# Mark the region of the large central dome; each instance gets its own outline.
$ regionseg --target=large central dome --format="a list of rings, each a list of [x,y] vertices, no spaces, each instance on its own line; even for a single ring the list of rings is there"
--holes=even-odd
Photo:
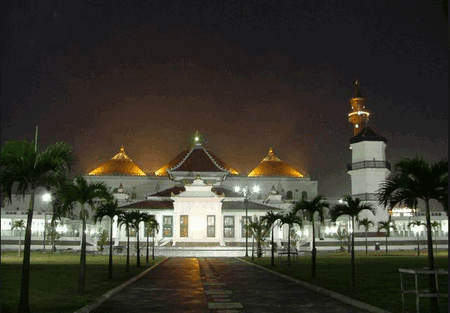
[[[123,146],[122,146],[119,153],[116,154],[113,158],[102,164],[95,169],[88,174],[90,175],[116,175],[139,176],[145,176],[145,174],[132,160],[125,152]]]
[[[271,147],[267,156],[262,160],[260,164],[251,171],[248,175],[248,177],[258,177],[263,176],[268,177],[272,176],[293,177],[304,177],[301,173],[274,155],[273,149]]]

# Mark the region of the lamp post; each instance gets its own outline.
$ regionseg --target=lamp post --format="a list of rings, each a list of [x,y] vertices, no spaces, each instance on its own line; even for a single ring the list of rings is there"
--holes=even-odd
[[[46,246],[46,236],[47,218],[47,207],[45,207],[44,216],[44,222],[43,239],[44,237],[43,245],[43,249],[45,252]],[[42,195],[42,199],[46,204],[51,200],[51,196],[50,193],[46,193]]]
[[[248,222],[248,206],[249,200],[251,196],[259,192],[260,190],[259,186],[253,186],[251,191],[248,186],[249,185],[245,185],[242,189],[238,186],[235,187],[235,192],[239,193],[243,195],[244,195],[245,212],[245,221],[246,247],[246,252],[245,257],[248,257],[248,228],[247,230]]]

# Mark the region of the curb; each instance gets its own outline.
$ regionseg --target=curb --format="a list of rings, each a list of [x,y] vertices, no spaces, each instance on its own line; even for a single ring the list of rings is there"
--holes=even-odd
[[[385,310],[358,300],[356,300],[338,293],[321,287],[316,286],[306,282],[301,281],[286,275],[264,267],[260,265],[244,260],[240,258],[235,258],[242,262],[258,267],[264,270],[289,280],[304,287],[314,291],[331,297],[340,301],[351,305],[355,307],[363,309],[369,312],[376,313],[392,313]]]
[[[107,300],[113,296],[132,283],[136,281],[153,269],[164,262],[169,258],[167,256],[166,258],[132,278],[111,290],[107,292],[98,298],[92,303],[90,303],[86,305],[80,309],[74,312],[75,313],[87,313],[91,312]]]

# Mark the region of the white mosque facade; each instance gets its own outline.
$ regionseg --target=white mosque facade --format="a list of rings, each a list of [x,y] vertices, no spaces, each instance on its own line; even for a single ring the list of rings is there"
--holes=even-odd
[[[123,147],[109,160],[83,175],[90,182],[105,182],[110,188],[120,207],[125,210],[138,210],[154,216],[161,228],[154,238],[158,253],[162,255],[175,255],[181,251],[188,255],[243,255],[246,243],[245,218],[258,219],[270,211],[283,213],[291,209],[296,202],[302,199],[312,200],[318,193],[318,183],[276,156],[272,147],[265,158],[247,175],[240,174],[205,147],[201,135],[195,132],[191,145],[151,175],[146,174],[127,154]],[[362,213],[361,218],[367,217],[375,223],[369,230],[369,240],[372,251],[377,243],[384,245],[384,234],[377,232],[376,223],[392,218],[397,224],[397,230],[391,235],[390,244],[398,249],[413,249],[417,244],[416,238],[420,238],[425,246],[426,236],[425,229],[412,229],[407,225],[413,220],[424,219],[422,211],[414,212],[407,208],[397,208],[389,212],[378,205],[375,194],[380,184],[390,174],[390,166],[386,158],[386,139],[373,131],[367,124],[369,114],[365,108],[365,99],[361,96],[358,84],[356,93],[350,102],[353,110],[349,113],[349,120],[354,126],[354,136],[349,140],[353,158],[347,169],[351,179],[351,195],[372,204],[376,209],[376,214]],[[30,197],[26,196],[23,201],[15,201],[7,206],[2,203],[1,218],[2,249],[16,249],[19,231],[10,229],[16,219],[25,219]],[[318,251],[330,251],[346,245],[346,239],[338,236],[351,229],[348,218],[341,218],[335,223],[328,221],[322,225],[317,222],[316,241]],[[80,249],[80,224],[78,211],[62,219],[58,230],[61,234],[59,249]],[[32,231],[32,249],[44,249],[44,226],[51,218],[50,205],[37,196]],[[433,233],[439,246],[446,247],[448,240],[448,224],[446,214],[437,205],[432,214],[432,219],[440,223]],[[88,249],[95,251],[99,229],[110,230],[108,217],[95,226],[92,220],[93,211],[88,211]],[[290,235],[299,250],[310,250],[312,232],[307,224],[303,229],[297,229]],[[124,227],[120,227],[114,221],[112,239],[119,252],[126,244],[126,235]],[[275,229],[275,240],[279,248],[287,246],[288,230],[286,225]],[[356,249],[364,249],[364,229],[356,228]],[[258,192],[244,194],[236,191],[236,187],[251,191],[255,187],[259,188]],[[144,224],[139,232],[141,242],[146,242]],[[338,199],[327,198],[330,205],[337,203]],[[136,232],[131,232],[131,242],[136,241]]]

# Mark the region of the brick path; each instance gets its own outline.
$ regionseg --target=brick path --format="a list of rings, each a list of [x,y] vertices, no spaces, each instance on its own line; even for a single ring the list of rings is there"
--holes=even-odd
[[[356,308],[332,298],[307,289],[283,278],[233,258],[170,258],[121,291],[96,309],[94,313],[135,312],[230,312],[256,312],[260,313],[269,312],[328,312],[332,313],[363,312],[367,311]]]

